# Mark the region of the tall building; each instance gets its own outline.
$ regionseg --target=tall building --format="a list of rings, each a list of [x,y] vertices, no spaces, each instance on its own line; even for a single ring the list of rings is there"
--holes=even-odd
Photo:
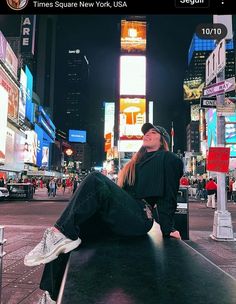
[[[193,121],[189,123],[186,129],[187,141],[187,151],[192,152],[198,152],[199,150],[199,122],[197,121]]]
[[[69,129],[83,130],[87,130],[87,113],[88,109],[85,105],[87,104],[88,100],[88,89],[89,67],[89,63],[87,57],[78,49],[69,49],[65,55],[66,59],[66,64],[64,78],[64,88],[63,103],[64,115],[65,119],[63,128],[67,133]]]
[[[36,67],[35,91],[39,96],[41,103],[50,115],[52,117],[53,117],[55,98],[55,65],[56,43],[57,16],[53,15],[38,15],[37,18],[36,27],[37,31],[36,32],[35,55],[36,60],[35,63]]]
[[[85,54],[78,48],[68,48],[63,51],[58,59],[57,81],[61,84],[56,93],[56,98],[54,106],[54,115],[57,126],[69,135],[69,130],[74,130],[75,132],[84,131],[89,135],[90,125],[88,124],[89,106],[88,82],[89,78],[89,63]],[[88,142],[84,142],[76,141],[76,143],[67,138],[70,142],[70,144],[74,151],[73,156],[69,158],[73,161],[73,170],[77,171],[80,169],[87,169],[91,167],[91,149]]]

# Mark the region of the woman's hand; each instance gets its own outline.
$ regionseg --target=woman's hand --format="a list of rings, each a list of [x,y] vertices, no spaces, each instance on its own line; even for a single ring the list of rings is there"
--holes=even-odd
[[[181,238],[179,231],[176,230],[170,233],[170,237],[178,239],[182,239]]]

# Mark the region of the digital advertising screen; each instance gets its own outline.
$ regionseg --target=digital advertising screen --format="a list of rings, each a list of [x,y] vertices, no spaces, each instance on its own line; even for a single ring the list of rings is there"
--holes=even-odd
[[[141,127],[146,120],[146,99],[142,98],[120,98],[119,117],[119,134],[120,140],[139,139],[143,138],[142,137]]]
[[[36,166],[37,160],[37,149],[38,143],[37,138],[37,134],[35,131],[31,130],[32,131],[25,131],[26,136],[24,150],[24,162],[26,163],[35,164]]]
[[[46,167],[47,168],[49,164],[49,146],[44,144],[42,148],[42,158],[41,163],[42,167]]]
[[[11,118],[16,121],[18,118],[18,106],[19,92],[18,88],[16,84],[10,77],[4,69],[0,66],[0,86],[2,86],[8,93],[8,114],[9,118]]]
[[[40,128],[36,123],[35,125],[35,131],[37,135],[37,153],[36,162],[37,166],[41,167],[42,163],[42,156],[43,140],[43,132],[42,128]]]
[[[225,137],[226,147],[230,147],[230,156],[232,157],[236,157],[236,114],[231,116],[225,117]]]
[[[232,157],[236,157],[236,114],[234,115],[225,117],[225,141],[226,147],[230,147],[230,156]],[[217,145],[217,113],[215,109],[209,109],[207,112],[206,118],[207,124],[207,143],[208,147],[216,147]]]
[[[183,87],[184,89],[184,100],[186,100],[188,101],[200,99],[201,95],[202,97],[202,92],[205,85],[203,79],[201,78],[197,78],[193,80],[185,80],[184,83]]]
[[[0,139],[1,137],[0,144],[0,164],[4,164],[5,163],[6,153],[6,142],[7,124],[7,117],[8,99],[8,93],[1,85],[0,88],[0,131]]]
[[[86,134],[87,132],[83,130],[69,130],[69,142],[75,142],[82,143],[86,143]]]
[[[146,49],[146,22],[133,20],[122,20],[121,23],[121,52],[128,53],[145,53]]]
[[[121,56],[120,59],[120,95],[132,95],[145,96],[146,94],[146,57],[144,56],[137,56],[134,55],[130,56]]]
[[[33,76],[29,68],[26,65],[25,69],[25,73],[27,78],[26,97],[26,115],[25,115],[32,124],[34,121],[34,105],[32,101],[33,89]]]
[[[27,77],[22,68],[20,71],[20,86],[19,103],[19,119],[22,121],[24,121],[26,108],[26,103],[27,85]]]

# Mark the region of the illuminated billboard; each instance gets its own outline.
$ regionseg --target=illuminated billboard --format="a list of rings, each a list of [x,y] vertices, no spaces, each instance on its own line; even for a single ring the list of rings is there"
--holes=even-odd
[[[106,152],[112,148],[112,133],[107,133],[105,136],[105,147],[104,151]]]
[[[16,160],[15,159],[15,149],[14,145],[15,141],[15,132],[11,129],[8,126],[7,128],[6,145],[6,159],[5,159],[7,166],[13,166]]]
[[[24,71],[21,68],[20,79],[20,88],[19,105],[19,119],[22,121],[24,121],[26,108],[26,93],[27,81],[27,77]]]
[[[118,144],[118,151],[121,152],[136,152],[141,148],[143,141],[141,140],[120,140]]]
[[[27,91],[26,98],[26,110],[25,115],[31,123],[34,123],[34,105],[32,101],[33,87],[33,78],[32,74],[27,66],[25,68],[25,73],[27,77],[27,84],[26,93]]]
[[[37,138],[37,134],[35,131],[31,130],[32,131],[25,131],[26,136],[24,150],[24,162],[27,163],[35,164],[36,166],[37,160],[37,149],[38,143]]]
[[[23,15],[21,21],[21,54],[26,55],[34,55],[35,41],[35,36],[36,20],[36,16],[34,15]]]
[[[4,164],[5,163],[6,151],[6,142],[7,124],[7,118],[8,100],[8,94],[6,90],[2,87],[0,86],[0,128],[0,139],[1,137],[0,144],[0,164]]]
[[[190,106],[191,112],[191,121],[199,121],[199,119],[200,115],[199,117],[200,104],[194,104]]]
[[[120,140],[135,139],[141,139],[142,137],[141,127],[146,120],[146,99],[142,98],[120,98],[119,113],[119,134]]]
[[[120,59],[120,95],[125,95],[125,96],[129,95],[144,96],[146,95],[146,57],[144,56],[121,56]]]
[[[43,133],[44,133],[42,129],[43,128],[40,128],[36,123],[35,125],[35,131],[37,134],[37,153],[36,162],[37,166],[41,167],[42,163],[42,154],[43,138]]]
[[[76,142],[85,143],[86,141],[86,131],[82,130],[69,130],[69,142]]]
[[[108,133],[113,132],[114,128],[115,114],[115,103],[113,102],[105,102],[105,110],[104,127],[104,136]]]
[[[209,109],[207,112],[206,118],[207,124],[207,140],[208,150],[209,148],[210,147],[216,147],[217,145],[217,117],[216,110],[212,109]]]
[[[235,115],[225,117],[225,137],[226,147],[230,147],[230,156],[232,157],[236,157],[236,114],[233,114]]]
[[[105,102],[104,129],[104,134],[105,144],[104,151],[106,152],[113,147],[114,126],[115,118],[115,104],[114,102],[110,103],[109,102]]]
[[[5,37],[1,31],[0,32],[0,58],[12,73],[17,77],[18,60],[10,45],[7,41]]]
[[[130,21],[122,20],[121,23],[121,52],[130,53],[145,53],[146,49],[146,22],[138,21]]]
[[[2,86],[8,93],[8,116],[13,119],[16,120],[18,119],[18,101],[19,95],[17,86],[15,84],[7,75],[3,70],[1,66],[0,67],[0,86]]]
[[[226,124],[225,125],[225,143],[226,147],[230,147],[230,156],[232,157],[236,157],[236,114],[231,116],[226,116],[225,119]],[[208,148],[211,147],[216,147],[217,145],[217,113],[215,109],[209,109],[206,116],[207,122],[207,128]]]
[[[42,162],[41,160],[42,167],[48,167],[49,161],[49,146],[44,145],[42,148]]]
[[[13,74],[17,77],[18,61],[17,57],[13,51],[10,45],[8,44],[10,43],[7,43],[6,50],[5,64]]]
[[[184,80],[184,86],[183,84],[184,94],[184,100],[195,100],[200,99],[200,98],[202,95],[202,91],[204,87],[204,80],[201,78],[195,78],[197,79],[189,80]]]
[[[1,31],[0,32],[0,59],[4,62],[5,62],[6,54],[7,41],[5,37]]]

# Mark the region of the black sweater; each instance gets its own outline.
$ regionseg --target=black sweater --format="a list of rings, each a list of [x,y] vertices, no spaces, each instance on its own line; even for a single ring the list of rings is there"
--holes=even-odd
[[[134,197],[141,199],[142,198],[146,199],[156,197],[159,203],[166,201],[170,204],[176,205],[176,200],[179,187],[179,181],[183,173],[183,163],[181,159],[177,157],[174,153],[168,151],[160,150],[153,153],[146,153],[142,161],[136,165],[135,183],[134,186],[125,185],[124,189],[128,192]]]

